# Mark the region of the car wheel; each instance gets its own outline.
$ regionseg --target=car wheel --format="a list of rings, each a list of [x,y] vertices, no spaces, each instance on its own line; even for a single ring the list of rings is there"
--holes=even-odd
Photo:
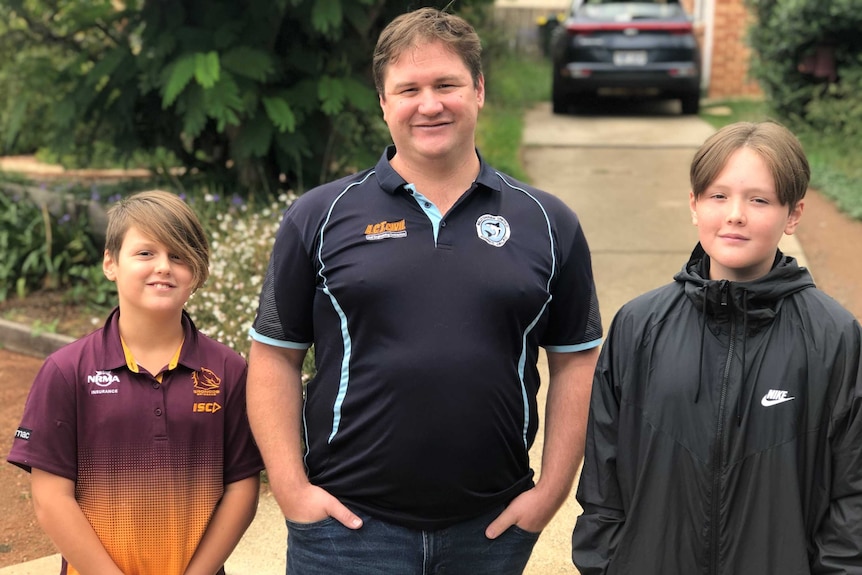
[[[562,96],[555,94],[552,99],[552,108],[553,114],[559,114],[557,115],[567,114],[569,110],[569,104],[566,98]]]
[[[560,81],[556,75],[552,81],[552,110],[554,114],[567,114],[569,106],[568,100],[568,96],[559,84]]]
[[[680,98],[682,111],[682,114],[687,115],[694,115],[698,114],[700,106],[700,93],[690,94],[685,95]]]

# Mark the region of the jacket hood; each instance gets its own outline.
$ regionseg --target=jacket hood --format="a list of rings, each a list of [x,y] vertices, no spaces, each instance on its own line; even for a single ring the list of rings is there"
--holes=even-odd
[[[747,334],[755,333],[773,320],[784,298],[802,290],[815,287],[813,280],[806,268],[800,267],[796,259],[777,250],[773,266],[769,273],[762,277],[752,281],[742,282],[709,279],[710,259],[699,242],[695,247],[688,261],[678,273],[674,276],[674,280],[683,284],[685,293],[701,313],[720,324],[728,321],[732,313],[740,313],[747,327]]]
[[[737,337],[733,332],[733,325],[739,325],[741,330],[742,383],[745,387],[746,353],[748,339],[773,321],[786,297],[815,285],[807,269],[800,267],[795,259],[777,250],[772,269],[763,277],[747,282],[709,279],[710,259],[699,242],[681,271],[674,276],[674,280],[682,285],[686,296],[700,313],[702,317],[700,351],[701,372],[705,337],[709,328],[717,334],[727,330],[731,338]],[[737,423],[741,423],[742,409],[742,395],[740,393],[736,409]],[[693,401],[698,402],[704,377],[700,374]]]

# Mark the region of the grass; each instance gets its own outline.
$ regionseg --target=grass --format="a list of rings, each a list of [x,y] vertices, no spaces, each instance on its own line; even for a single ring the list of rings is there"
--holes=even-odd
[[[710,102],[702,106],[700,117],[717,129],[734,122],[744,121],[757,122],[772,119],[771,113],[766,103],[761,99],[735,99]]]
[[[795,131],[803,145],[811,167],[812,173],[811,185],[833,201],[840,210],[855,219],[862,220],[862,189],[857,183],[862,180],[862,157],[856,152],[854,147],[839,139],[829,135],[802,128]],[[716,128],[738,121],[761,121],[774,118],[767,102],[762,100],[740,99],[713,102],[702,108],[701,117]]]
[[[855,219],[862,220],[862,188],[858,185],[862,178],[862,159],[846,144],[820,134],[809,134],[801,133],[800,137],[806,149],[812,171],[812,185],[832,199],[840,210]]]
[[[477,131],[477,145],[485,160],[497,169],[525,182],[530,182],[522,164],[520,151],[523,129],[523,115],[533,104],[550,99],[551,70],[549,61],[536,57],[512,55],[493,63],[493,68],[487,72],[485,105],[479,116]]]

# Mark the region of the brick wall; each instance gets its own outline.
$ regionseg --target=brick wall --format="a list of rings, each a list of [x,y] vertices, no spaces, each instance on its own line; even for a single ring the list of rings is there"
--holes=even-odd
[[[709,97],[718,98],[763,95],[759,85],[749,77],[749,65],[751,52],[747,44],[747,31],[752,19],[742,0],[715,0],[711,76],[709,84]]]
[[[751,53],[746,40],[748,26],[751,22],[751,17],[742,0],[714,0],[712,57],[707,97],[720,98],[763,95],[759,85],[749,77],[749,65]],[[702,49],[705,49],[705,22],[696,22],[696,32]],[[682,4],[691,15],[695,13],[695,0],[681,0]]]

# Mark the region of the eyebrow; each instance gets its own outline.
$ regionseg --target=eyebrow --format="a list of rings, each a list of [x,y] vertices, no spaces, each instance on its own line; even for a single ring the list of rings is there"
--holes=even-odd
[[[435,79],[430,83],[437,85],[444,83],[457,84],[463,82],[459,75],[447,75]],[[415,86],[420,82],[412,81],[404,82],[397,83],[391,88],[394,90],[401,88]]]
[[[778,189],[774,186],[771,188],[765,188],[757,186],[749,186],[742,189],[742,192],[747,193],[757,193],[766,195],[771,193],[777,197],[779,196]],[[724,185],[713,183],[704,188],[704,192],[712,190],[726,192],[735,189],[735,186],[729,185]]]

